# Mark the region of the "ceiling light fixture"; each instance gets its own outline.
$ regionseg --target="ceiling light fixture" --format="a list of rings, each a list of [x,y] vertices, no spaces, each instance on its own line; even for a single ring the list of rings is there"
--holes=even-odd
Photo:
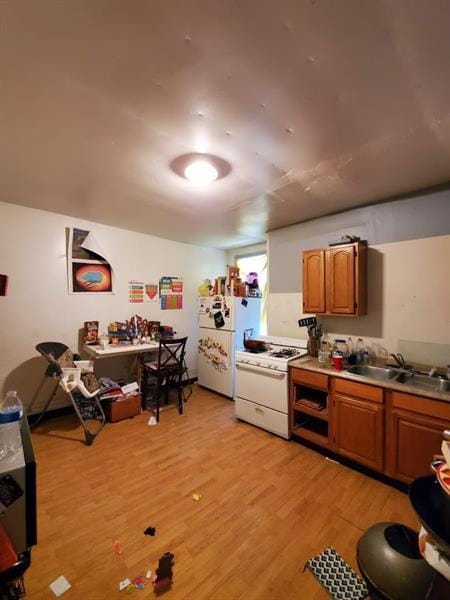
[[[192,182],[199,185],[205,185],[212,182],[217,179],[218,175],[217,169],[209,162],[205,160],[195,160],[187,166],[184,170],[184,174],[187,179]]]
[[[231,171],[231,165],[223,159],[214,155],[206,153],[189,153],[177,157],[170,163],[170,167],[174,173],[186,180],[186,179],[196,185],[201,186],[207,185],[228,175]]]

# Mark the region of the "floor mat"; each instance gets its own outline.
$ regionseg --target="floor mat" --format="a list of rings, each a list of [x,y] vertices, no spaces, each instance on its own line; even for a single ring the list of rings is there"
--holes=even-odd
[[[369,592],[364,580],[360,577],[355,572],[333,548],[329,547],[319,554],[307,561],[304,567],[309,569],[323,587],[330,595],[334,600],[362,600],[368,596]]]

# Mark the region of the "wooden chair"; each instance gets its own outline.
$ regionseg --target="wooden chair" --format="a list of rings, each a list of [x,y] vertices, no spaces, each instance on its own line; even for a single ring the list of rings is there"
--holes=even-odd
[[[156,396],[156,416],[158,422],[159,420],[160,404],[160,399],[164,384],[165,403],[168,404],[169,393],[169,389],[172,384],[176,387],[178,394],[178,412],[183,415],[183,375],[185,372],[185,362],[184,362],[187,337],[176,339],[167,339],[161,338],[160,340],[157,360],[143,363],[143,372],[141,389],[143,408],[146,408],[146,399],[149,387],[150,381],[153,377],[156,383],[155,398]]]

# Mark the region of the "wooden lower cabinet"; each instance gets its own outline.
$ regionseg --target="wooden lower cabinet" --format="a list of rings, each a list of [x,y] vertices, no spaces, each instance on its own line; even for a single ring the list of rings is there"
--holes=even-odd
[[[333,402],[333,438],[332,443],[336,452],[378,471],[382,471],[384,467],[384,409],[381,404],[351,397],[335,394]]]
[[[435,454],[440,454],[444,429],[450,429],[450,403],[429,398],[387,389],[357,381],[325,375],[320,373],[296,368],[291,370],[291,431],[294,436],[308,440],[399,481],[409,484],[417,477],[430,474],[430,464]],[[314,415],[314,411],[304,405],[303,398],[320,399],[321,393],[327,410]]]
[[[389,407],[386,420],[387,441],[386,466],[386,475],[409,484],[417,477],[430,474],[430,464],[434,454],[440,454],[444,430],[449,428],[450,422],[450,403],[441,402],[406,394],[395,393],[388,393],[387,403]]]

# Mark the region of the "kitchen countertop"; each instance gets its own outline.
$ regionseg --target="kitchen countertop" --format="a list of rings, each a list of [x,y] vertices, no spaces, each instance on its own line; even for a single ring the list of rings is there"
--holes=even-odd
[[[327,366],[319,363],[317,358],[306,356],[301,358],[295,359],[289,362],[289,368],[299,368],[349,380],[357,382],[402,392],[410,394],[447,402],[450,402],[450,393],[429,390],[419,389],[415,387],[389,380],[385,381],[376,379],[369,377],[350,373],[345,370],[338,371],[331,366]]]

